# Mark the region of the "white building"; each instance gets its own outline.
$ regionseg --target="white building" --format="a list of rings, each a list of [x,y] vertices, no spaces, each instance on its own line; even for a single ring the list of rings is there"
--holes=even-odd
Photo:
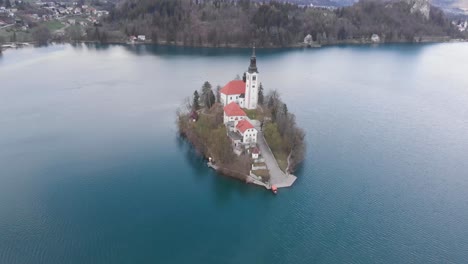
[[[231,81],[223,87],[220,91],[221,97],[221,101],[224,106],[226,106],[234,102],[243,108],[244,106],[244,101],[246,85],[244,81],[240,80],[234,80],[232,81]]]
[[[232,102],[230,103],[224,107],[224,124],[226,124],[229,122],[233,122],[242,120],[246,118],[246,114],[239,106],[239,105],[234,102]]]
[[[235,127],[238,133],[241,135],[243,144],[256,143],[257,143],[257,131],[254,127],[248,120],[244,119],[243,120],[237,121],[237,123]]]
[[[223,104],[225,106],[233,102],[237,103],[241,108],[252,109],[256,109],[258,101],[258,92],[259,78],[256,63],[255,47],[252,54],[250,60],[250,64],[248,70],[244,73],[243,80],[235,80],[231,81],[227,84],[220,90],[221,96],[221,101]]]
[[[375,34],[372,34],[371,39],[372,42],[374,43],[378,43],[380,42],[380,38],[379,35]]]
[[[259,157],[260,152],[258,148],[256,147],[254,148],[253,149],[251,155],[252,155],[252,159],[258,159]]]
[[[138,37],[138,40],[143,41],[144,41],[146,40],[146,36],[144,35],[138,35],[137,39]]]

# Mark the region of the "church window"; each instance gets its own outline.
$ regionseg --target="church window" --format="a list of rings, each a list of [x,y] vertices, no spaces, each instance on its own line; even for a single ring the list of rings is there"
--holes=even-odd
[[[252,78],[253,82],[254,81],[256,80],[256,76],[254,75]]]

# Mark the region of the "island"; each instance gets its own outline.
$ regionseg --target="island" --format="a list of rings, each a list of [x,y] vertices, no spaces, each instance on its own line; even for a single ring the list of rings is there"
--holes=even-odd
[[[191,143],[196,150],[208,160],[207,164],[221,174],[236,178],[246,182],[263,186],[268,189],[273,189],[291,186],[297,178],[292,174],[304,158],[306,148],[304,131],[297,126],[294,114],[289,112],[287,106],[281,99],[278,91],[274,90],[265,95],[257,65],[257,61],[254,46],[248,69],[243,76],[230,81],[223,87],[219,86],[214,90],[208,81],[203,84],[201,91],[195,91],[192,96],[187,98],[177,112],[177,122],[179,134]]]

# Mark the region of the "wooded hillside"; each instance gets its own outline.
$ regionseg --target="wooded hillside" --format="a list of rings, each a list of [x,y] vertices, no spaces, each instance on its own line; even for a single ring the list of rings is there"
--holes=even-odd
[[[462,36],[444,16],[443,11],[431,6],[430,15],[428,19],[417,13],[411,13],[411,6],[406,2],[393,2],[363,0],[352,6],[333,9],[302,7],[292,4],[273,2],[266,4],[255,3],[248,0],[233,1],[229,0],[212,0],[208,1],[192,0],[127,0],[112,11],[108,20],[108,27],[122,31],[126,36],[143,34],[156,43],[169,43],[194,46],[249,46],[255,41],[258,46],[271,47],[292,46],[302,42],[309,33],[317,44],[326,44],[356,42],[364,42],[370,39],[372,34],[378,34],[383,42],[415,42],[427,37],[446,37],[457,38]]]

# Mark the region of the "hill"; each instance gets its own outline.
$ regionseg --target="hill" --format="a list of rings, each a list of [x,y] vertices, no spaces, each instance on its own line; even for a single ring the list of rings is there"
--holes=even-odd
[[[306,7],[289,3],[271,2],[263,4],[244,0],[235,1],[221,0],[127,0],[112,11],[106,25],[107,29],[120,31],[123,36],[138,35],[145,35],[156,43],[168,43],[192,46],[250,46],[254,40],[260,47],[278,47],[295,46],[303,42],[305,37],[310,34],[312,40],[319,45],[342,43],[369,43],[372,35],[377,34],[382,42],[415,42],[429,40],[439,40],[463,37],[438,8],[424,4],[424,0],[388,1],[390,2],[365,0],[348,7],[331,8]]]

